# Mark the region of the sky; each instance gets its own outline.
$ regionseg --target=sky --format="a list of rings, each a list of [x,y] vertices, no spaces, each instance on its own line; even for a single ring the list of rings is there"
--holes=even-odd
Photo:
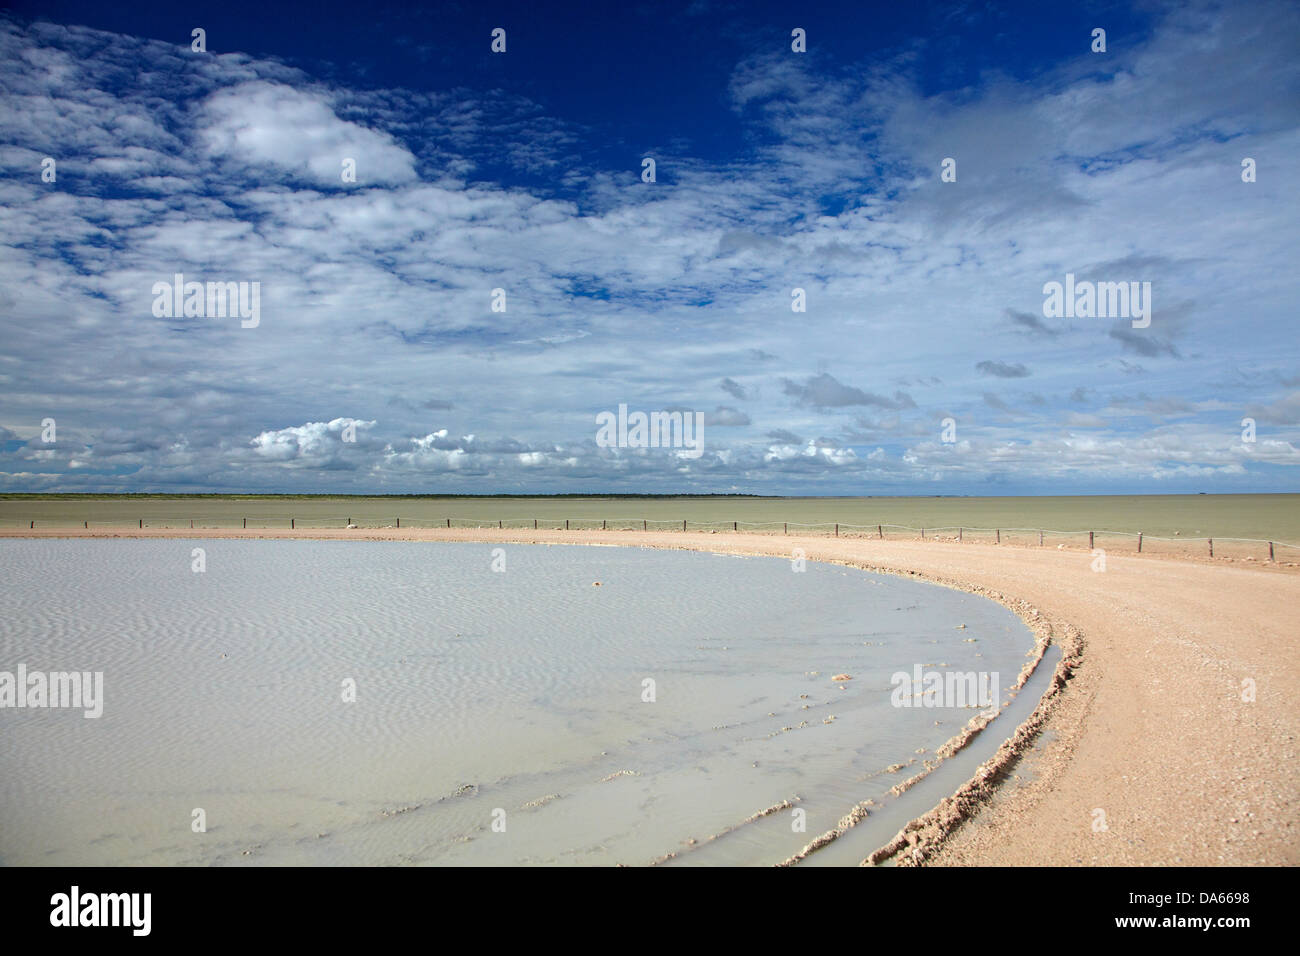
[[[737,3],[566,4],[111,4],[44,1],[0,9],[0,492],[701,493],[824,495],[1247,493],[1300,491],[1300,349],[1295,331],[1300,245],[1300,5],[1293,3]],[[597,417],[624,407],[701,421],[699,449],[601,441]],[[169,309],[174,275],[190,283],[245,283],[247,315]],[[1046,300],[1067,278],[1140,290],[1148,313],[1112,301],[1059,314]]]

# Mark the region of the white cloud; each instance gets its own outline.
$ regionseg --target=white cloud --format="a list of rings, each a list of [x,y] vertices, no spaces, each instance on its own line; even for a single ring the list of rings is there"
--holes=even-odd
[[[574,131],[530,104],[502,126],[487,122],[473,93],[345,90],[277,63],[234,54],[188,59],[167,44],[74,28],[0,26],[0,335],[0,417],[18,436],[52,413],[73,445],[45,459],[28,439],[0,448],[0,488],[135,489],[282,487],[286,466],[327,488],[425,490],[428,470],[457,475],[460,490],[610,488],[633,490],[861,490],[868,481],[899,489],[942,474],[970,483],[1019,471],[1026,481],[1140,481],[1217,474],[1233,489],[1292,486],[1300,407],[1286,382],[1300,366],[1293,326],[1300,121],[1293,102],[1260,94],[1262,76],[1291,89],[1298,72],[1288,33],[1259,25],[1294,13],[1247,5],[1157,18],[1151,39],[1108,60],[1069,59],[1030,82],[992,75],[959,96],[924,93],[902,50],[894,61],[812,75],[792,57],[738,63],[730,89],[753,151],[717,163],[675,156],[671,179],[646,190],[632,172],[556,162]],[[1148,338],[1116,341],[1109,323],[1074,319],[1033,337],[1006,320],[1007,310],[1041,316],[1043,282],[1099,268],[1155,282],[1157,306]],[[682,488],[675,455],[612,454],[593,446],[592,413],[618,406],[713,409],[707,448]],[[262,282],[262,325],[152,317],[150,287],[178,271],[190,278]],[[557,177],[555,186],[465,181],[484,152]],[[1260,419],[1260,442],[1244,451],[1233,444],[1243,415]],[[1236,168],[1244,153],[1261,159],[1260,182],[1242,185]],[[980,377],[976,365],[1033,370],[1033,379]],[[937,183],[937,157],[958,157],[958,183]],[[939,419],[957,418],[961,444],[938,444]],[[338,178],[344,156],[358,159],[358,185],[346,188]],[[59,157],[59,184],[39,181],[40,158]],[[365,423],[354,448],[338,440],[340,421]],[[789,311],[794,286],[808,291],[808,313]],[[507,290],[507,312],[491,311],[491,289]],[[743,406],[718,407],[720,381]],[[118,63],[150,63],[150,74],[122,73]],[[826,194],[846,200],[832,215],[821,204]],[[1140,367],[1120,358],[1147,343]]]
[[[268,165],[305,177],[325,186],[342,186],[343,160],[355,160],[358,186],[409,183],[416,179],[413,155],[390,135],[339,118],[322,94],[298,89],[282,84],[256,80],[214,91],[201,105],[200,139],[209,154],[251,165]]]

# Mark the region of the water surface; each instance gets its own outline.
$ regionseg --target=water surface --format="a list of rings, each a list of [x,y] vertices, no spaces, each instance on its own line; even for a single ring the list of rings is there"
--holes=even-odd
[[[811,562],[798,574],[789,560],[613,547],[197,539],[193,540],[3,540],[0,551],[0,669],[103,671],[104,716],[87,720],[79,710],[0,709],[0,863],[20,864],[642,864],[673,853],[711,863],[764,864],[785,859],[863,799],[879,797],[958,731],[975,710],[892,707],[890,676],[914,666],[999,673],[1004,697],[1032,645],[1032,635],[1011,611],[977,596],[899,578]],[[788,800],[807,814],[802,833],[786,809],[755,826],[743,820]],[[194,809],[204,810],[207,832],[193,832]],[[193,548],[203,548],[207,571],[195,573]],[[347,680],[355,681],[356,701],[343,700]]]

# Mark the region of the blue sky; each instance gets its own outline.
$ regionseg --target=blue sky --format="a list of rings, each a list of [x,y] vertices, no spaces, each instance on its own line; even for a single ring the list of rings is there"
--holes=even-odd
[[[1300,179],[1300,9],[1294,3],[861,4],[436,5],[114,5],[42,2],[0,12],[0,491],[601,492],[808,494],[1031,494],[1297,491],[1300,371],[1295,327]],[[596,415],[620,407],[702,413],[704,452],[598,445]],[[179,273],[188,280],[259,283],[260,319],[155,315],[153,286]],[[1150,325],[1123,315],[1049,317],[1043,287],[1069,274],[1081,282],[1151,283]],[[791,50],[792,29],[806,30],[807,53]],[[206,53],[190,49],[193,28],[206,30]],[[495,27],[506,30],[506,52],[489,49]],[[642,181],[643,158],[656,160],[656,182]],[[1106,30],[1106,52],[1092,52],[1094,28]],[[792,312],[792,289],[804,289],[806,312]],[[1244,158],[1255,160],[1256,182],[1242,182]],[[339,175],[343,159],[355,159],[356,182]]]

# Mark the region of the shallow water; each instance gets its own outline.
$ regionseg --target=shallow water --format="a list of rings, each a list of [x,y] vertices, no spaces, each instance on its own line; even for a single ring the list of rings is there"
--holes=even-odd
[[[0,709],[0,862],[11,864],[641,864],[675,853],[713,863],[772,864],[795,852],[861,800],[880,797],[962,727],[975,709],[892,707],[890,676],[914,667],[998,673],[1004,699],[1034,642],[1026,626],[1008,610],[974,594],[813,562],[795,574],[789,560],[610,547],[391,542],[176,540],[7,540],[0,542],[0,671],[103,671],[104,711],[97,720],[71,709]],[[807,815],[801,832],[789,808],[742,827],[748,817],[788,799]],[[192,571],[195,547],[205,550],[206,572]],[[206,833],[191,828],[196,807],[206,814]],[[356,682],[356,700],[343,701],[345,678]]]

